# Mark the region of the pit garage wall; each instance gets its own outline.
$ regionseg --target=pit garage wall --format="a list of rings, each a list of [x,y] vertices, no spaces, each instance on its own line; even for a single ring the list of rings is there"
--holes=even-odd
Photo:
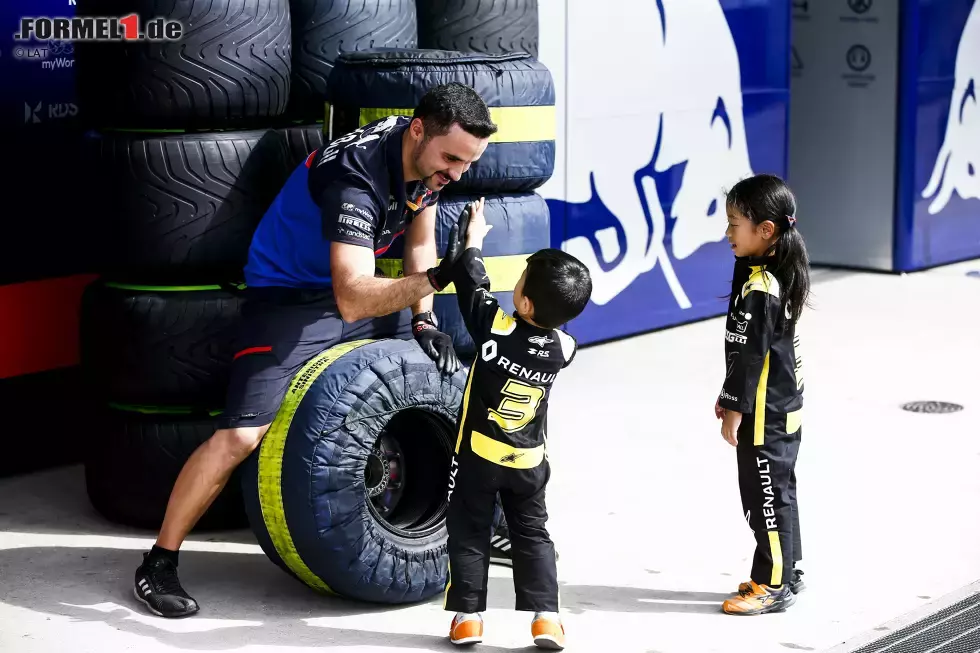
[[[77,460],[87,436],[78,367],[77,312],[82,290],[93,277],[88,274],[90,245],[86,237],[93,217],[79,211],[77,199],[85,179],[76,160],[81,133],[75,126],[78,111],[74,98],[73,57],[71,44],[26,44],[14,41],[13,34],[19,30],[21,16],[73,16],[75,7],[67,0],[0,1],[0,80],[4,81],[0,101],[0,134],[7,163],[0,187],[0,433],[0,476]]]
[[[895,269],[908,271],[980,256],[980,0],[908,0],[902,4],[900,105],[901,113],[899,139],[900,165],[897,171],[899,205],[896,220]]]
[[[557,88],[558,140],[555,176],[540,192],[548,201],[552,219],[552,243],[588,262],[594,281],[593,300],[582,315],[569,325],[569,332],[585,345],[724,313],[734,260],[723,234],[727,225],[722,192],[743,176],[764,171],[786,177],[789,86],[790,1],[784,0],[745,2],[734,0],[623,0],[614,3],[540,0],[540,58],[553,72]]]

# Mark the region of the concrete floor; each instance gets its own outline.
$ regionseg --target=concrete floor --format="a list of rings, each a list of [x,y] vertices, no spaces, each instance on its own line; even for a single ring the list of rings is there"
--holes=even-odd
[[[807,407],[798,475],[808,589],[786,614],[740,619],[719,613],[719,605],[747,576],[753,541],[740,512],[733,449],[723,441],[711,410],[723,375],[722,318],[584,350],[556,384],[550,420],[554,480],[549,493],[552,531],[561,552],[562,597],[570,651],[660,652],[825,650],[846,640],[896,627],[892,620],[955,593],[980,578],[980,376],[980,279],[965,272],[980,269],[980,261],[907,276],[833,272],[817,274],[813,309],[802,323]],[[0,481],[0,651],[20,653],[59,651],[316,651],[445,651],[448,617],[439,601],[385,610],[316,596],[269,563],[248,531],[192,537],[181,554],[182,581],[203,606],[201,614],[178,622],[150,616],[132,599],[132,573],[154,535],[106,525],[89,508],[79,467]],[[509,570],[493,568],[484,651],[529,650],[529,615],[514,612]],[[903,402],[930,399],[961,403],[965,410],[947,415],[919,415],[899,410]],[[595,439],[622,450],[616,458],[596,457]],[[616,409],[600,409],[598,387]]]

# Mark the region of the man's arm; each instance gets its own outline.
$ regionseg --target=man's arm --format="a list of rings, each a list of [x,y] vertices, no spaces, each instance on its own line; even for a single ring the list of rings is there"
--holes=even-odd
[[[430,268],[436,265],[437,257],[437,248],[435,236],[435,225],[437,205],[433,204],[426,208],[414,218],[405,235],[404,264],[404,272],[406,276],[419,273],[424,273]],[[430,293],[412,305],[412,316],[432,310],[433,300]]]
[[[754,275],[747,284],[747,293],[729,315],[726,324],[726,376],[719,401],[721,407],[744,414],[754,412],[756,394],[761,378],[780,308],[778,285],[771,275]]]
[[[339,310],[344,321],[349,323],[365,318],[389,315],[416,304],[434,290],[425,271],[406,275],[400,279],[375,278],[375,259],[373,251],[369,248],[345,243],[332,242],[330,248],[332,283]]]

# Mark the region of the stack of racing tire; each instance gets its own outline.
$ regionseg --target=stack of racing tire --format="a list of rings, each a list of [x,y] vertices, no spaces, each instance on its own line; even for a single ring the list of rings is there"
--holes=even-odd
[[[83,299],[80,332],[81,362],[94,415],[78,428],[88,441],[84,457],[87,492],[94,508],[109,520],[132,527],[158,529],[177,475],[191,453],[212,434],[222,407],[242,302],[243,269],[254,228],[294,168],[323,143],[323,97],[332,62],[341,51],[369,46],[414,47],[417,38],[414,0],[183,0],[78,0],[77,16],[139,15],[141,28],[158,16],[180,24],[180,41],[76,43],[77,89],[81,112],[90,127],[82,162],[98,179],[80,203],[79,218],[90,222],[97,236],[100,279],[89,287]],[[238,470],[196,526],[200,531],[248,526]]]

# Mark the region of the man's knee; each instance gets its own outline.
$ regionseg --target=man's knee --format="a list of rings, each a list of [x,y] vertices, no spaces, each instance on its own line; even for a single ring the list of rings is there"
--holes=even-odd
[[[260,426],[238,427],[217,430],[212,437],[212,443],[225,455],[239,461],[245,458],[254,451],[269,428],[270,424]]]

